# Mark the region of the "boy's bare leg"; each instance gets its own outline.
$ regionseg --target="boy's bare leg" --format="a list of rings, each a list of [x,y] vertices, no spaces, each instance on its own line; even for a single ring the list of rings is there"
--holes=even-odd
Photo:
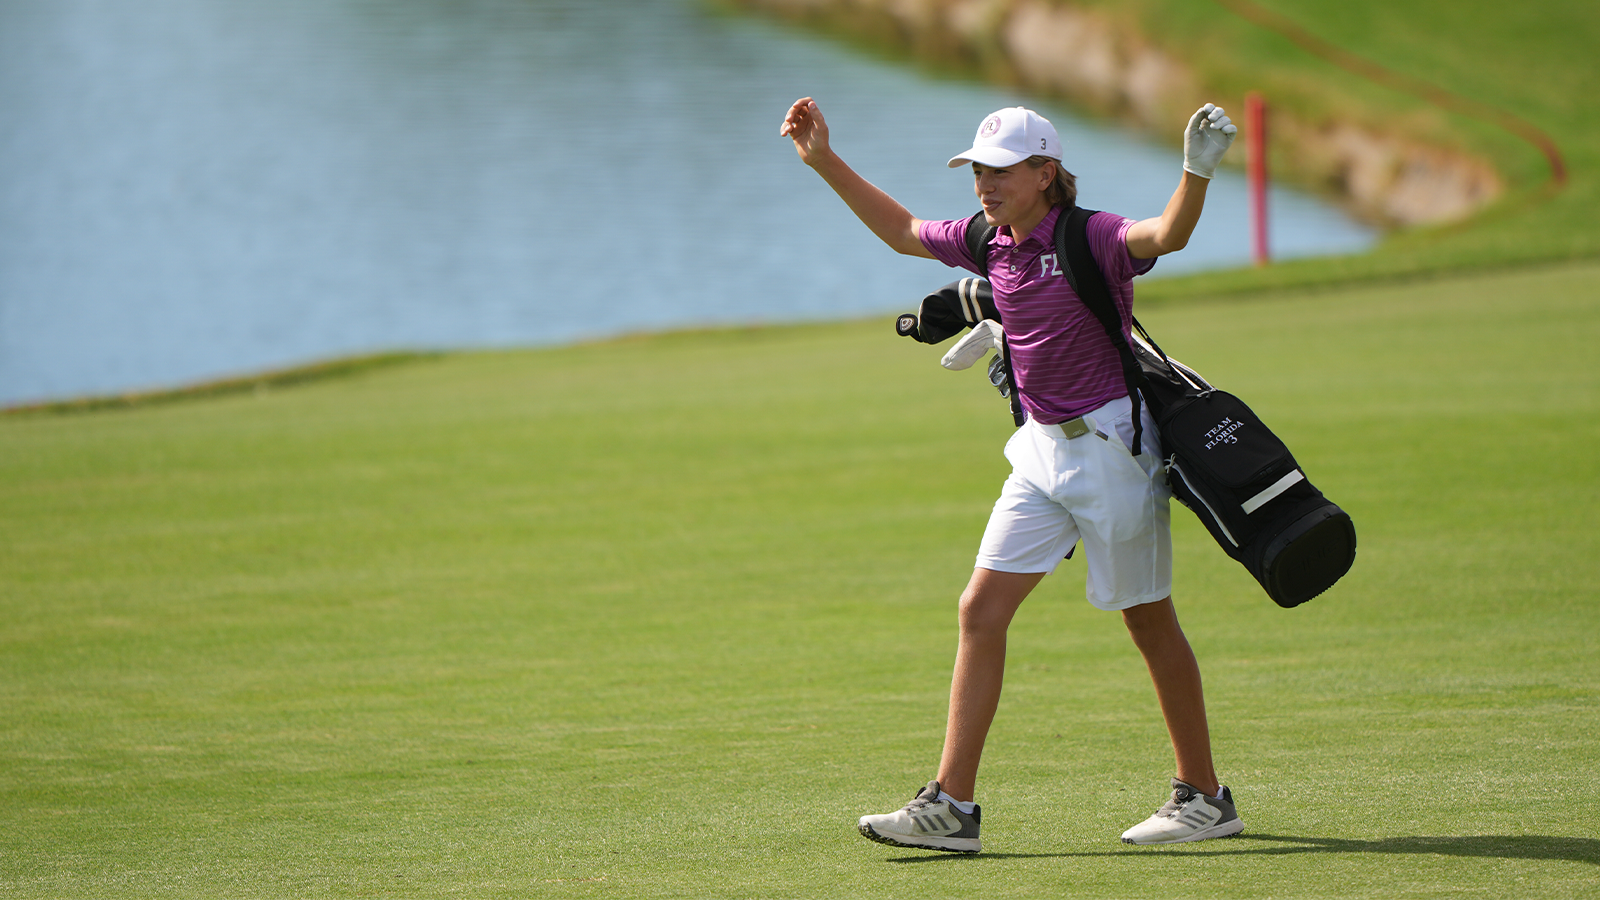
[[[1220,789],[1212,757],[1199,668],[1191,648],[1179,625],[1171,597],[1157,602],[1138,606],[1123,611],[1124,621],[1150,672],[1175,753],[1177,778],[1210,795],[1215,795]]]
[[[952,683],[947,732],[938,775],[941,789],[959,802],[973,800],[976,776],[986,737],[998,705],[1004,674],[1007,629],[1018,607],[1046,573],[1007,573],[977,568],[960,600],[959,615],[960,636]]]

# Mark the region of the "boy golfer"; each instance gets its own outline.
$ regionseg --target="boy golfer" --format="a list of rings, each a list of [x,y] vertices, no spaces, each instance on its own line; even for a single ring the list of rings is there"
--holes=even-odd
[[[922,221],[851,169],[831,149],[826,121],[814,100],[803,97],[790,108],[779,131],[875,235],[901,254],[931,258],[988,278],[1004,324],[1015,382],[1028,421],[1009,440],[1004,452],[1013,466],[982,537],[974,572],[959,602],[959,637],[944,746],[937,777],[898,812],[861,817],[858,830],[867,838],[891,845],[977,853],[981,813],[973,798],[980,757],[1002,691],[1007,627],[1029,593],[1081,539],[1087,568],[1086,597],[1097,608],[1120,613],[1150,672],[1177,759],[1171,800],[1121,837],[1132,844],[1169,843],[1235,835],[1243,828],[1230,795],[1214,771],[1199,670],[1171,602],[1170,492],[1160,465],[1156,427],[1144,406],[1141,444],[1133,447],[1132,407],[1118,354],[1100,324],[1063,277],[1053,244],[1053,224],[1076,200],[1075,178],[1063,167],[1059,137],[1050,122],[1025,107],[1000,110],[981,121],[972,147],[949,161],[950,168],[970,165],[986,222],[998,229],[989,247],[987,271],[981,271],[965,245],[966,220]],[[1222,110],[1206,103],[1189,121],[1185,134],[1184,174],[1162,215],[1137,222],[1102,211],[1087,222],[1089,244],[1128,330],[1135,277],[1150,270],[1157,257],[1184,248],[1199,219],[1210,178],[1237,131]]]

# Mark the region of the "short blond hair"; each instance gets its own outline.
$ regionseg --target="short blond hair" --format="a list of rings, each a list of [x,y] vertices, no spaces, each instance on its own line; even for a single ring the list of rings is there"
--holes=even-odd
[[[1045,189],[1045,199],[1052,207],[1059,206],[1072,207],[1076,202],[1077,192],[1075,176],[1065,169],[1061,161],[1047,156],[1033,155],[1025,161],[1030,168],[1039,169],[1048,163],[1056,165],[1052,182]]]

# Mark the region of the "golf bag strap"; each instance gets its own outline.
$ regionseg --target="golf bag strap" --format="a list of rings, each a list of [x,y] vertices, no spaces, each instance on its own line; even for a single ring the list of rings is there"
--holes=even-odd
[[[1145,383],[1144,373],[1135,358],[1122,327],[1121,318],[1098,263],[1094,260],[1087,237],[1087,222],[1097,211],[1074,206],[1060,212],[1055,225],[1054,242],[1064,275],[1080,299],[1100,322],[1119,355],[1132,406],[1133,444],[1132,451],[1136,457],[1142,452],[1141,388]],[[1144,328],[1135,321],[1135,325],[1144,334]]]
[[[983,212],[979,211],[968,220],[965,238],[969,254],[986,278],[988,271],[987,261],[990,242],[997,231],[996,227],[987,225]],[[1006,373],[1010,406],[1015,426],[1020,427],[1025,421],[1026,417],[1021,405],[1013,371],[1010,363],[1011,359],[1008,342],[1004,333],[1002,321],[1001,352],[1006,361]]]

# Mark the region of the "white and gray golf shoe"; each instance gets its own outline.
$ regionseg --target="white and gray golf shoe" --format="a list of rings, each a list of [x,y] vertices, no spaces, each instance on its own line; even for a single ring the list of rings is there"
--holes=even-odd
[[[940,788],[938,781],[931,781],[903,809],[887,814],[862,816],[858,824],[859,833],[870,840],[894,846],[964,853],[978,853],[981,849],[979,834],[981,808],[974,806],[972,814],[963,813],[947,801],[939,800]]]
[[[1147,820],[1127,830],[1122,836],[1123,843],[1146,845],[1186,842],[1235,836],[1243,830],[1243,824],[1238,815],[1229,789],[1225,786],[1221,788],[1222,797],[1209,797],[1189,784],[1172,778],[1172,798]]]

